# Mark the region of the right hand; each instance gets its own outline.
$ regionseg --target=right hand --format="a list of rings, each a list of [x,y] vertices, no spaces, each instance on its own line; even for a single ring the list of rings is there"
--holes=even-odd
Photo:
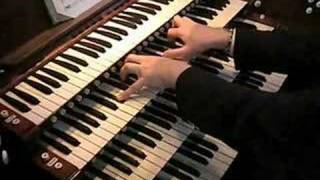
[[[173,27],[168,30],[168,37],[172,39],[179,39],[183,42],[183,46],[176,49],[171,49],[164,52],[163,56],[174,59],[186,60],[190,60],[194,56],[198,54],[202,53],[210,49],[214,49],[221,50],[225,49],[227,47],[230,40],[230,32],[222,28],[212,28],[202,25],[198,24],[194,22],[188,18],[184,17],[176,16],[173,21]]]
[[[138,80],[127,89],[118,96],[118,101],[124,101],[130,98],[131,95],[140,92],[138,91],[144,87],[146,87],[158,89],[175,88],[178,78],[184,71],[190,67],[188,63],[157,56],[144,56],[131,54],[126,58],[124,66],[121,69],[120,75],[122,80],[125,80],[129,74],[134,74],[138,76]]]

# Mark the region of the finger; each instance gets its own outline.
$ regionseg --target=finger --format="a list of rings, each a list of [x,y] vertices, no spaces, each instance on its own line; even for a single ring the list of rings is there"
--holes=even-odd
[[[141,76],[141,72],[140,65],[133,63],[127,63],[121,68],[120,73],[120,78],[124,81],[129,74],[134,74],[138,76],[139,77]]]
[[[181,35],[180,29],[176,28],[172,28],[168,30],[168,35],[167,33],[168,38],[174,39],[181,38],[182,34]]]
[[[172,27],[180,27],[183,23],[184,21],[182,17],[180,16],[176,16],[173,18]]]
[[[183,60],[185,56],[187,53],[185,48],[183,46],[182,48],[172,49],[165,51],[163,54],[164,57],[175,59],[179,59]]]
[[[142,64],[141,63],[144,58],[142,56],[133,54],[131,54],[127,56],[125,60],[125,63],[129,62],[138,64]]]
[[[126,90],[119,95],[118,96],[118,100],[120,101],[124,101],[130,98],[131,95],[138,92],[144,85],[144,78],[141,78],[139,79]]]

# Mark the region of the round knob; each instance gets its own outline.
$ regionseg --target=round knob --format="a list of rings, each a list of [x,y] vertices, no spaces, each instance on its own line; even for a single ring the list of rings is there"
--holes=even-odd
[[[262,3],[260,0],[256,0],[254,3],[254,6],[257,8],[261,7]]]
[[[308,0],[308,3],[314,3],[315,0]]]
[[[266,18],[265,14],[262,14],[258,17],[262,20],[264,20]]]
[[[316,7],[319,8],[320,8],[320,1],[319,1],[316,3]]]
[[[313,8],[312,7],[308,7],[306,10],[306,14],[312,14],[313,12]]]
[[[8,165],[9,163],[9,156],[7,151],[5,150],[3,150],[1,154],[2,157],[2,161],[4,165]]]

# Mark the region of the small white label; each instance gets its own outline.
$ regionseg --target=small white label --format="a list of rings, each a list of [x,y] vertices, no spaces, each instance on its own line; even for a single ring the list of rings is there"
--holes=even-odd
[[[9,117],[9,112],[6,110],[2,110],[0,114],[1,116],[1,117],[5,118]]]
[[[63,164],[59,162],[57,162],[54,167],[56,168],[54,169],[61,169],[63,166]]]
[[[46,152],[45,152],[41,154],[41,158],[45,160],[48,160],[50,157],[48,153]]]

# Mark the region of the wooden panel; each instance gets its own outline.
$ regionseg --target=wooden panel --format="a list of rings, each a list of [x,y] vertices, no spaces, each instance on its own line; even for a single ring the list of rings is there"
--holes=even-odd
[[[320,18],[320,8],[315,8],[315,4],[311,4],[307,3],[307,0],[294,0],[296,1],[288,0],[259,0],[262,2],[262,6],[258,8],[254,7],[255,0],[248,0],[252,4],[243,12],[246,16],[262,22],[272,22],[276,25],[280,25],[286,27],[292,31],[300,31],[307,32],[305,31],[320,32],[320,26],[319,22]],[[308,6],[314,7],[314,12],[310,15],[306,15],[305,11]],[[264,14],[267,18],[263,20],[259,19],[261,14]]]

